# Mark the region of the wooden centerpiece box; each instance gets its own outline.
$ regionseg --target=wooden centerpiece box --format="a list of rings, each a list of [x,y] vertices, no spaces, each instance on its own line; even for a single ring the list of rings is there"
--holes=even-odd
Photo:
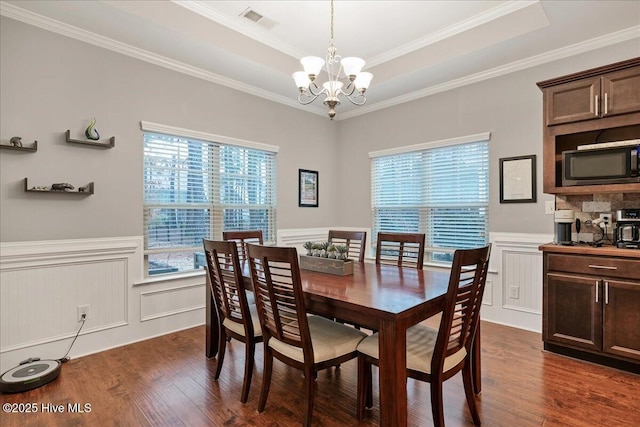
[[[353,262],[350,260],[341,260],[316,256],[300,255],[300,261],[299,265],[301,269],[337,275],[349,275],[353,274]]]

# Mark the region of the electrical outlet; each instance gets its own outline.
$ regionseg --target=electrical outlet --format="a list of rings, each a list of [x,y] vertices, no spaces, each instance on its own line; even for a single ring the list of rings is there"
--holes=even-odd
[[[608,226],[611,225],[612,221],[612,215],[609,213],[600,213],[599,215],[599,219],[602,219],[604,224]]]
[[[81,306],[77,306],[77,321],[80,322],[83,320],[83,316],[84,314],[84,319],[85,321],[90,319],[90,306],[88,305],[79,305]]]
[[[545,204],[545,214],[548,215],[554,215],[555,211],[555,201],[546,201]]]
[[[509,293],[509,297],[513,299],[519,299],[519,287],[517,286],[510,286]]]

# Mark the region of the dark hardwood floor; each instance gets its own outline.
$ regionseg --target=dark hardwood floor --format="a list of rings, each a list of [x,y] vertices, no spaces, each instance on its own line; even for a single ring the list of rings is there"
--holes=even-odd
[[[243,405],[239,401],[243,375],[244,347],[235,340],[229,345],[219,382],[213,380],[217,360],[207,360],[204,355],[204,326],[180,332],[73,360],[63,365],[60,377],[52,383],[28,392],[0,395],[2,403],[35,403],[38,413],[0,413],[0,424],[4,427],[19,426],[298,426],[302,420],[303,392],[300,371],[291,369],[276,361],[270,394],[265,411],[261,415],[256,411],[262,376],[262,346],[256,352],[256,368],[248,402]],[[539,334],[482,322],[483,392],[477,401],[484,426],[608,426],[640,426],[640,376],[544,352]],[[355,419],[356,399],[356,362],[351,360],[340,368],[323,371],[318,376],[313,425],[334,427],[378,425],[379,420],[377,371],[374,370],[374,406],[362,424]],[[457,376],[445,383],[445,414],[447,426],[473,426],[465,401],[461,377]],[[409,421],[412,426],[432,425],[428,384],[408,379]],[[90,412],[70,413],[67,404],[90,404]],[[42,413],[47,404],[64,406],[64,413]]]

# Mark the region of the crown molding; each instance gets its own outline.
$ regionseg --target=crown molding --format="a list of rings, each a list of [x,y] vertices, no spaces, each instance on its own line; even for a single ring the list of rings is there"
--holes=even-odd
[[[539,3],[540,0],[529,0],[525,1],[517,0],[513,0],[495,7],[485,12],[467,19],[418,39],[392,50],[385,52],[367,60],[367,68],[373,67],[446,39],[468,31],[474,28],[533,5]]]
[[[299,104],[295,98],[290,98],[207,71],[158,54],[153,53],[79,28],[35,13],[4,2],[0,2],[0,15],[23,22],[30,25],[122,54],[159,66],[246,93],[314,114],[325,116],[327,111],[320,107],[310,107]]]
[[[361,107],[341,114],[340,121],[408,102],[439,93],[504,75],[587,52],[593,50],[630,40],[640,37],[640,26],[630,27],[630,28],[544,53],[477,73],[429,87],[404,95]]]
[[[300,105],[294,97],[287,97],[250,85],[141,49],[128,45],[29,11],[5,2],[0,1],[0,15],[59,34],[160,66],[191,76],[310,113],[326,117],[326,110],[320,106]],[[359,107],[353,110],[338,114],[334,120],[340,121],[397,105],[485,80],[497,77],[604,47],[640,37],[640,25],[537,55],[457,79],[446,82],[404,95]],[[506,3],[512,7],[517,7],[512,3],[521,3],[528,5],[536,1]]]

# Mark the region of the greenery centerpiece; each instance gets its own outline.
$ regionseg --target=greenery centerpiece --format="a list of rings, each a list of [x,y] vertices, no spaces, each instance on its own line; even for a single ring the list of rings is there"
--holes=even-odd
[[[332,274],[343,275],[353,274],[353,262],[348,259],[348,255],[347,246],[339,244],[335,245],[328,242],[316,242],[307,241],[303,245],[307,255],[300,255],[300,268],[315,271]]]

